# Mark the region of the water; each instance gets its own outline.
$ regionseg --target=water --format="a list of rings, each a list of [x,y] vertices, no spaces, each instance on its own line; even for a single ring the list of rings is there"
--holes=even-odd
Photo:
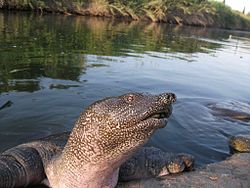
[[[0,111],[0,151],[27,141],[63,131],[70,130],[82,110],[91,103],[107,96],[121,95],[126,92],[132,91],[158,93],[169,91],[176,93],[178,100],[174,107],[174,112],[167,127],[158,131],[148,143],[165,151],[178,152],[186,152],[195,155],[197,165],[205,164],[222,160],[229,156],[228,136],[238,134],[250,134],[250,123],[238,120],[234,120],[215,115],[208,106],[212,104],[240,104],[244,107],[249,104],[250,88],[250,33],[213,29],[186,27],[179,27],[163,24],[132,22],[126,22],[97,18],[91,18],[57,15],[37,15],[25,13],[14,13],[0,12],[0,107],[8,102]]]

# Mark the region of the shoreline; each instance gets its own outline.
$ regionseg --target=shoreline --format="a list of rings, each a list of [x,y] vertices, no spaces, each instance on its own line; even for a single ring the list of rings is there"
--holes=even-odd
[[[17,11],[31,11],[40,12],[40,14],[47,13],[58,13],[68,15],[75,15],[84,16],[99,17],[119,19],[127,21],[134,21],[132,20],[154,22],[171,24],[176,25],[183,25],[190,26],[207,27],[233,30],[250,31],[250,19],[242,16],[221,3],[209,2],[197,4],[185,4],[183,0],[184,6],[180,3],[177,5],[169,5],[169,8],[164,4],[151,5],[151,3],[145,4],[143,8],[141,4],[139,8],[133,8],[128,5],[107,3],[108,2],[100,0],[98,1],[93,1],[90,3],[81,3],[68,0],[60,1],[55,0],[41,1],[32,1],[25,3],[19,0],[15,1],[11,0],[10,1],[0,0],[0,10]]]

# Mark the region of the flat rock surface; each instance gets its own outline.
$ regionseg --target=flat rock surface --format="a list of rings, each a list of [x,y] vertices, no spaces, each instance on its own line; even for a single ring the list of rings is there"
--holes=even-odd
[[[216,163],[209,164],[204,167],[191,172],[182,173],[182,174],[168,176],[162,179],[151,179],[141,180],[125,183],[120,183],[116,188],[150,188],[154,187],[155,188],[159,187],[174,188],[197,188],[214,188],[250,188],[250,153],[241,153],[239,154],[235,154],[231,157],[226,160]]]

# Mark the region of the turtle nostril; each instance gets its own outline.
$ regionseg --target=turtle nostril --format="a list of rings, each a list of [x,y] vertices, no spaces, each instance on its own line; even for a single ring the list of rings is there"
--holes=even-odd
[[[176,101],[176,97],[177,98],[175,94],[173,93],[164,93],[159,96],[159,100],[161,103],[170,104]]]
[[[169,99],[173,102],[175,102],[177,99],[176,95],[173,93],[169,93]]]

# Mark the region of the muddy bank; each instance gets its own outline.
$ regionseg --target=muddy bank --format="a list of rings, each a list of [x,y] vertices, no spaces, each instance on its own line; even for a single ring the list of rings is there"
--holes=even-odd
[[[223,28],[227,29],[248,30],[250,31],[250,20],[237,13],[221,3],[205,1],[182,0],[177,3],[172,0],[154,1],[133,1],[129,2],[123,1],[89,0],[84,1],[66,0],[59,1],[57,0],[29,0],[25,1],[19,0],[0,0],[0,9],[17,10],[30,10],[37,11],[41,13],[50,12],[68,14],[73,14],[87,16],[97,16],[117,18],[132,20],[145,20],[155,22],[162,22],[171,24],[186,25]]]
[[[234,188],[239,187],[244,188],[248,188],[250,184],[250,153],[243,153],[239,154],[235,154],[231,157],[224,161],[217,163],[210,164],[201,169],[198,169],[195,171],[173,176],[168,176],[161,180],[152,179],[136,181],[122,184],[119,185],[118,188],[136,188],[141,187],[146,188],[153,187],[158,188],[156,187],[174,188],[181,187],[186,188],[190,187],[194,188],[207,187],[216,187]]]

